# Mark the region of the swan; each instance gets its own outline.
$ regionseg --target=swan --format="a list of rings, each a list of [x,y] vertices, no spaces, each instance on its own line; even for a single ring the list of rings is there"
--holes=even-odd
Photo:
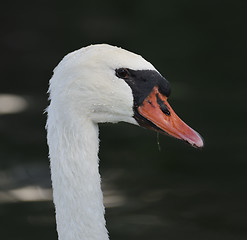
[[[203,147],[203,141],[199,134],[183,122],[175,113],[167,101],[171,91],[169,82],[156,70],[154,66],[139,55],[117,47],[105,44],[97,44],[82,48],[66,55],[54,70],[49,86],[49,105],[47,109],[47,139],[49,150],[50,166],[58,236],[59,240],[109,240],[104,214],[103,196],[101,188],[101,180],[98,168],[99,164],[98,153],[99,148],[98,129],[98,123],[109,122],[117,123],[121,121],[152,129],[158,132],[165,133],[179,139],[183,140],[196,147]]]

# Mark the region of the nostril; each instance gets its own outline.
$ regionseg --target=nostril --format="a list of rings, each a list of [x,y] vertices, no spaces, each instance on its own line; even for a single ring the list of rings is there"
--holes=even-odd
[[[170,116],[170,112],[168,108],[164,102],[164,101],[161,100],[158,94],[156,94],[157,102],[159,105],[161,110],[165,115]]]

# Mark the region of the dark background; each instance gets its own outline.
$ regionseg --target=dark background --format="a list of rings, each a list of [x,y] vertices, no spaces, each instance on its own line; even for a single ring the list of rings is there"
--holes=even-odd
[[[65,54],[93,43],[107,43],[119,46],[140,54],[152,63],[171,83],[172,93],[169,101],[180,117],[200,133],[205,141],[205,149],[198,150],[166,136],[158,136],[153,132],[126,124],[101,124],[100,129],[101,146],[100,151],[100,168],[105,196],[110,201],[106,206],[107,225],[111,239],[159,239],[176,240],[180,239],[201,240],[238,240],[247,239],[246,195],[246,170],[247,166],[246,153],[246,62],[247,48],[246,19],[247,1],[191,1],[176,0],[164,1],[82,1],[12,1],[2,4],[0,17],[1,29],[1,81],[0,94],[13,94],[24,100],[28,106],[22,112],[0,115],[0,238],[5,240],[56,239],[54,208],[51,200],[28,200],[24,192],[24,200],[11,195],[21,190],[30,188],[39,189],[50,189],[49,162],[47,155],[46,134],[44,129],[46,118],[43,112],[48,104],[46,91],[53,69]],[[161,148],[159,152],[158,141]]]

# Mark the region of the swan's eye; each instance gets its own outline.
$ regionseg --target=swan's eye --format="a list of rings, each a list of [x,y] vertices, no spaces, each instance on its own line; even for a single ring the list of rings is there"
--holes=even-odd
[[[125,68],[119,68],[121,69],[117,69],[116,72],[116,76],[123,79],[127,79],[129,76],[129,71]]]

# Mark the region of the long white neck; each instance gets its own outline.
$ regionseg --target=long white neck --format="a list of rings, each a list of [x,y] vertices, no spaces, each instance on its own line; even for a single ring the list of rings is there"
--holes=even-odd
[[[61,116],[52,103],[48,110],[48,120],[47,124],[48,134],[48,139],[51,167],[53,194],[56,213],[57,228],[59,240],[107,240],[108,236],[105,224],[104,214],[103,197],[100,182],[100,175],[98,169],[98,150],[99,146],[98,133],[98,125],[89,120],[83,119],[76,121],[66,119],[66,116]]]

